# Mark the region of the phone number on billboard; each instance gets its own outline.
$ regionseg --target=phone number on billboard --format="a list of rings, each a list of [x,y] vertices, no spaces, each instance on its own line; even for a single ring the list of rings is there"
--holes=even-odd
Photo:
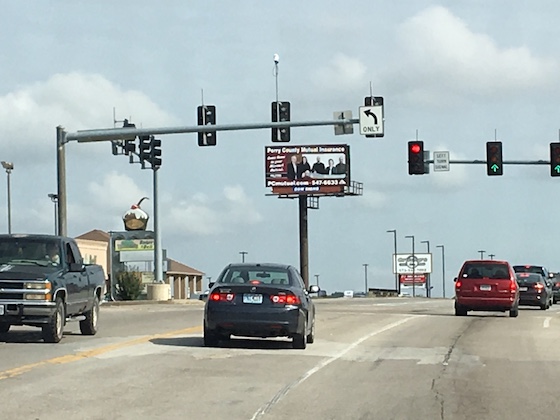
[[[325,180],[315,180],[311,181],[311,185],[318,186],[322,185],[329,186],[327,185],[332,185],[334,186],[339,185],[339,180],[333,179],[327,179]]]

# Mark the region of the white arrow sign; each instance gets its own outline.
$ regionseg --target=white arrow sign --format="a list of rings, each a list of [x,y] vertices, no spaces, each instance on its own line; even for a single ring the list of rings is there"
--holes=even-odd
[[[365,135],[379,136],[383,136],[384,130],[383,107],[381,104],[376,106],[363,106],[359,107],[359,112],[360,134]]]

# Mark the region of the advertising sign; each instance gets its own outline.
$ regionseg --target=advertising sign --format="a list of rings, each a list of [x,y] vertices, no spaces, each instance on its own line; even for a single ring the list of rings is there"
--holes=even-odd
[[[417,287],[426,287],[426,277],[428,277],[424,274],[418,274],[414,273],[414,278],[412,274],[402,274],[399,276],[401,285],[408,286],[412,286],[413,284]]]
[[[407,274],[432,273],[432,253],[415,253],[414,255],[410,254],[393,254],[393,273],[400,274]]]
[[[119,252],[126,251],[149,251],[147,250],[153,251],[154,249],[155,243],[154,239],[123,239],[121,240],[115,240],[114,250]]]
[[[311,195],[330,194],[343,194],[345,188],[350,182],[350,168],[349,145],[314,145],[312,146],[265,146],[265,186],[271,188],[274,194],[307,194]]]

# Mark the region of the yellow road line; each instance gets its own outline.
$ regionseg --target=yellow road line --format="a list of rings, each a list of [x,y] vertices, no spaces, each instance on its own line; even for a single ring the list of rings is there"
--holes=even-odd
[[[146,343],[153,339],[170,337],[185,334],[201,332],[201,326],[197,326],[170,332],[141,337],[131,340],[108,345],[93,349],[72,354],[57,357],[26,365],[0,372],[0,380],[14,377],[30,371],[36,368],[54,364],[64,364],[101,355],[113,351],[136,345]]]

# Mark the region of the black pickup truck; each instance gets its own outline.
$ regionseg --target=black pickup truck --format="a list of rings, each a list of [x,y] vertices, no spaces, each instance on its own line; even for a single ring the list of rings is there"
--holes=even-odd
[[[20,234],[16,235],[0,235],[0,334],[7,333],[12,325],[24,325],[41,327],[44,342],[57,343],[62,339],[64,327],[67,320],[76,319],[80,321],[80,329],[83,335],[94,335],[97,331],[99,308],[105,280],[105,275],[102,267],[94,264],[84,264],[80,251],[74,239],[60,236],[46,235]]]

